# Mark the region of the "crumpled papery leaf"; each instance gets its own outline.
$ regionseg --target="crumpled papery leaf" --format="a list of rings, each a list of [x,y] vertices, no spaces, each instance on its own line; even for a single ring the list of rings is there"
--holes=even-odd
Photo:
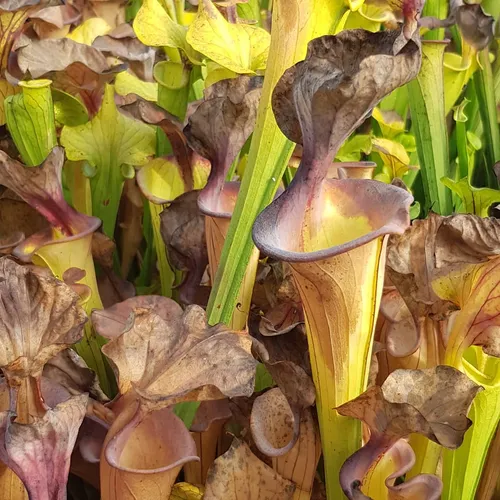
[[[153,67],[156,53],[154,49],[143,44],[137,37],[132,28],[129,24],[124,24],[119,26],[112,31],[103,36],[99,36],[93,41],[92,46],[107,55],[113,56],[129,62],[131,68],[139,77],[147,82],[153,82]]]
[[[56,39],[61,38],[68,34],[72,24],[76,24],[81,18],[81,12],[74,6],[67,3],[62,5],[52,5],[39,9],[29,15],[32,22],[33,29],[39,39],[48,39],[46,38]]]
[[[266,265],[258,274],[256,279],[257,287],[262,287],[265,296],[261,298],[257,296],[259,291],[254,288],[254,293],[253,302],[264,313],[260,320],[259,329],[260,335],[269,336],[286,334],[305,322],[300,297],[294,283],[290,266],[286,263],[278,262],[270,265]]]
[[[181,302],[192,303],[198,298],[203,300],[204,295],[208,296],[208,290],[204,291],[208,287],[200,287],[200,283],[208,264],[208,255],[205,237],[205,220],[198,207],[198,197],[199,191],[190,191],[176,198],[161,214],[161,234],[166,246],[168,259],[172,266],[180,270],[187,271],[184,280],[180,286]]]
[[[85,415],[87,405],[88,395],[82,394],[71,398],[52,409],[48,409],[44,416],[36,418],[32,424],[21,424],[11,420],[13,415],[9,412],[0,413],[0,457],[3,462],[16,473],[23,482],[31,498],[62,499],[66,497],[66,486],[69,470],[71,453],[75,443],[80,425]]]
[[[223,203],[219,200],[227,173],[232,163],[252,132],[255,124],[258,106],[261,94],[262,78],[256,77],[241,76],[235,79],[223,80],[214,84],[205,90],[204,100],[190,117],[184,132],[190,145],[197,153],[211,161],[212,167],[206,186],[200,194],[199,201],[200,208],[206,215],[231,217],[223,207]],[[214,122],[222,125],[213,127]]]
[[[90,393],[95,400],[107,403],[108,399],[100,387],[95,373],[89,369],[81,357],[73,349],[67,349],[62,351],[48,361],[45,365],[43,371],[43,376],[59,384],[64,387],[72,394],[80,394],[86,392]]]
[[[227,21],[210,0],[200,0],[197,16],[188,29],[186,41],[196,50],[220,65],[239,74],[254,74],[258,71],[265,69],[270,43],[270,34],[262,28],[246,24],[234,24]]]
[[[413,79],[419,71],[421,57],[419,43],[411,40],[397,53],[396,47],[399,31],[391,31],[372,33],[362,30],[348,30],[333,36],[325,36],[309,42],[306,59],[286,71],[274,90],[272,104],[279,127],[289,139],[304,146],[303,158],[322,157],[335,152],[356,127],[360,125],[368,112],[388,93]],[[329,71],[324,70],[325,60],[329,62]],[[302,130],[308,131],[304,137]]]
[[[340,482],[345,493],[349,499],[356,499],[365,477],[381,458],[399,439],[416,432],[449,449],[454,449],[461,445],[465,433],[472,423],[467,417],[467,413],[474,397],[483,388],[474,383],[465,375],[450,366],[439,366],[433,369],[421,370],[397,370],[390,374],[382,386],[373,386],[358,397],[338,407],[337,411],[342,415],[360,419],[371,429],[369,442],[348,459],[344,464],[340,473]]]
[[[223,498],[227,500],[291,500],[296,489],[293,483],[283,478],[271,468],[259,460],[250,450],[249,446],[239,439],[234,439],[230,449],[215,461],[208,474],[205,490],[204,500],[219,500]]]
[[[268,337],[261,335],[255,326],[254,321],[250,321],[250,332],[266,349],[257,349],[260,358],[271,375],[273,380],[280,388],[291,405],[302,409],[313,405],[315,401],[316,391],[312,380],[307,341],[305,334],[301,329],[297,328],[283,335]]]
[[[489,45],[494,38],[493,28],[495,20],[492,16],[486,14],[480,4],[463,4],[458,7],[455,14],[456,18],[456,23],[465,42],[473,47],[476,51],[480,51]]]
[[[435,320],[442,320],[458,309],[449,323],[446,342],[447,356],[454,355],[453,363],[461,363],[461,356],[470,345],[482,345],[486,353],[499,356],[500,350],[497,332],[500,326],[497,311],[496,289],[500,286],[499,266],[500,262],[500,247],[498,243],[500,236],[500,222],[492,217],[484,219],[470,214],[445,217],[431,214],[428,219],[414,222],[411,228],[404,235],[392,238],[388,251],[387,268],[390,279],[397,287],[412,314],[420,334],[421,326],[429,316]]]
[[[0,10],[9,11],[7,12],[15,11],[27,7],[33,6],[39,4],[41,0],[0,0]]]
[[[81,63],[94,72],[100,74],[110,69],[105,57],[99,50],[66,38],[53,40],[51,39],[34,41],[27,39],[23,42],[17,44],[17,62],[22,72],[30,74],[32,78],[38,78],[52,71],[63,71],[71,65],[75,63]]]
[[[197,306],[188,306],[184,312],[179,305],[170,299],[157,296],[134,297],[103,311],[94,311],[92,317],[96,330],[111,341],[103,347],[103,352],[112,360],[118,372],[120,389],[123,395],[131,386],[140,396],[145,405],[162,407],[183,401],[211,399],[239,396],[250,396],[253,392],[256,362],[251,353],[252,341],[249,336],[229,330],[221,325],[208,327],[204,310]]]
[[[69,347],[82,338],[84,325],[87,320],[86,314],[78,304],[79,298],[68,286],[55,278],[43,268],[23,267],[4,256],[0,261],[0,295],[1,299],[0,318],[0,366],[10,385],[18,386],[23,378],[30,376],[35,378],[41,375],[45,363],[59,352]]]

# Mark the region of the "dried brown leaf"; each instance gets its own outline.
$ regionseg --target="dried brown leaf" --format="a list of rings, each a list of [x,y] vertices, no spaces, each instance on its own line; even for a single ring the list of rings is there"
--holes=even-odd
[[[480,4],[462,4],[456,10],[456,22],[459,29],[464,40],[476,50],[479,51],[485,48],[492,42],[494,35],[493,31],[494,19],[492,16],[486,14]]]
[[[52,71],[63,71],[71,65],[75,63],[81,63],[89,69],[98,74],[102,74],[110,69],[105,57],[100,51],[94,48],[74,41],[66,38],[51,40],[50,39],[35,41],[31,41],[24,46],[17,49],[17,61],[20,68],[24,73],[28,72],[34,78],[38,78]]]
[[[199,303],[204,304],[208,298],[208,288],[199,286],[208,264],[208,255],[205,237],[205,220],[198,207],[198,199],[199,191],[190,191],[176,198],[160,215],[162,237],[167,249],[167,256],[171,265],[175,268],[187,272],[180,287],[180,301],[186,304]]]
[[[87,319],[85,312],[78,304],[79,296],[66,285],[41,268],[21,266],[6,257],[0,259],[0,295],[1,299],[0,316],[0,366],[10,384],[18,385],[21,379],[28,376],[39,377],[46,362],[58,353],[80,340],[83,334],[83,326]]]
[[[249,336],[231,331],[221,325],[213,327],[208,326],[204,310],[197,306],[190,306],[184,311],[173,301],[167,298],[155,296],[133,298],[103,311],[94,311],[92,317],[94,325],[99,334],[112,340],[103,347],[103,352],[112,360],[119,374],[119,384],[122,395],[132,386],[146,404],[163,407],[179,401],[213,399],[253,394],[256,361],[251,354],[252,341]]]
[[[289,139],[304,146],[303,156],[320,158],[334,154],[355,128],[360,125],[370,111],[387,94],[414,78],[419,71],[421,54],[419,44],[410,39],[399,52],[396,47],[401,32],[391,31],[372,33],[362,30],[346,30],[335,36],[324,36],[310,41],[306,58],[285,72],[274,90],[272,104],[279,127]]]
[[[246,444],[235,438],[230,449],[215,461],[208,474],[204,498],[206,500],[219,500],[223,498],[227,500],[291,500],[296,486],[291,482],[281,477],[272,469],[259,460],[250,450]]]

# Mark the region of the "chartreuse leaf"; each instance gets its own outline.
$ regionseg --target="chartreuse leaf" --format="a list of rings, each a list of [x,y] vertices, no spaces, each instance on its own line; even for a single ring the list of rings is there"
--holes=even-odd
[[[257,26],[245,24],[232,24],[226,20],[210,0],[200,0],[198,14],[194,21],[188,29],[187,40],[193,48],[222,66],[237,73],[248,73],[252,74],[259,70],[265,69],[269,50],[270,36],[268,32]]]
[[[143,4],[139,10],[133,22],[133,28],[139,40],[146,45],[151,46],[164,47],[168,47],[182,50],[193,64],[201,64],[199,55],[189,44],[186,40],[187,29],[183,26],[174,22],[162,5],[159,0],[144,0]]]
[[[420,72],[417,78],[408,84],[409,99],[414,132],[416,139],[418,155],[422,178],[426,204],[422,207],[425,214],[431,209],[441,215],[449,215],[452,211],[452,200],[451,193],[439,179],[448,176],[449,162],[448,139],[446,125],[443,74],[443,58],[446,44],[438,41],[434,42],[430,41],[422,44],[422,64]]]
[[[57,89],[52,89],[52,96],[54,107],[54,113],[56,122],[61,125],[77,126],[88,122],[89,118],[87,109],[80,100],[68,93]]]
[[[448,114],[457,101],[461,94],[464,87],[478,67],[477,59],[475,57],[471,58],[465,58],[455,53],[447,52],[444,56],[444,83],[446,91],[445,96],[445,113]]]
[[[8,97],[20,92],[20,87],[15,87],[13,86],[5,80],[0,80],[0,126],[4,125],[6,122],[4,107],[4,100]]]
[[[347,162],[360,161],[362,153],[366,155],[370,154],[372,150],[372,138],[370,135],[360,134],[354,134],[345,142],[336,154],[336,161]]]
[[[151,102],[156,102],[158,95],[158,84],[153,82],[145,82],[127,71],[119,72],[115,79],[115,89],[117,94],[124,96],[131,94],[135,94]]]
[[[40,165],[47,157],[50,152],[57,144],[53,103],[50,86],[52,82],[48,80],[33,80],[19,83],[22,89],[22,93],[7,97],[4,104],[7,126],[14,142],[20,153],[24,163],[28,166]]]
[[[245,171],[218,268],[208,306],[208,318],[210,323],[227,322],[231,320],[243,278],[254,247],[251,236],[253,223],[256,217],[272,199],[280,182],[294,146],[279,130],[271,106],[271,97],[275,86],[283,72],[305,56],[309,40],[334,31],[336,25],[345,10],[343,3],[326,0],[274,0],[273,11],[271,42],[257,121],[253,135]]]
[[[379,154],[383,164],[382,173],[375,176],[375,179],[384,182],[390,183],[394,178],[398,178],[402,179],[405,174],[412,168],[410,165],[410,158],[403,145],[394,140],[379,138],[372,138],[373,151]]]
[[[377,122],[381,130],[383,137],[388,139],[392,139],[405,131],[405,122],[401,117],[394,113],[389,113],[382,111],[379,107],[375,107],[372,112],[372,116]]]
[[[262,26],[262,22],[260,10],[259,0],[249,0],[245,3],[241,3],[237,4],[237,10],[238,16],[242,19],[244,19],[252,22],[256,22],[258,26]]]
[[[484,217],[488,217],[489,213],[488,212],[489,208],[492,204],[500,202],[500,191],[489,188],[477,188],[471,185],[469,178],[466,177],[457,182],[456,182],[449,178],[443,178],[441,182],[460,197],[462,204],[462,206],[456,209],[459,213],[470,213]]]
[[[172,287],[175,277],[175,272],[171,267],[168,261],[160,228],[160,214],[163,210],[165,205],[185,192],[187,188],[179,165],[168,158],[156,158],[141,168],[137,176],[137,181],[142,192],[149,201],[149,207],[155,248],[156,248],[162,295],[168,297],[172,297]],[[200,189],[205,186],[209,172],[209,164],[202,162],[193,164],[193,189]],[[184,417],[178,414],[184,421]]]
[[[95,173],[90,180],[92,195],[92,214],[102,219],[104,231],[109,237],[113,237],[116,220],[124,179],[122,172],[122,165],[131,165],[136,166],[146,164],[149,156],[155,153],[155,133],[154,128],[141,122],[127,117],[118,112],[114,99],[114,87],[107,84],[102,105],[96,116],[88,123],[75,127],[65,126],[61,133],[61,144],[65,147],[67,158],[74,161],[85,160],[95,169]]]
[[[477,395],[474,401],[468,416],[474,423],[465,436],[463,444],[456,450],[444,450],[442,479],[444,484],[442,496],[442,500],[475,500],[476,492],[487,455],[490,444],[500,420],[500,386],[487,388]]]
[[[105,35],[110,32],[112,28],[109,25],[103,18],[98,17],[94,17],[88,19],[78,26],[69,34],[65,37],[77,42],[87,45],[91,45],[97,37]]]

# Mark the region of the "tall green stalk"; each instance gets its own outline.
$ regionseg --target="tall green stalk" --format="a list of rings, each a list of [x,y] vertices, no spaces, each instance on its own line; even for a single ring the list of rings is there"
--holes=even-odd
[[[476,96],[479,104],[479,111],[483,127],[485,151],[487,164],[487,173],[488,185],[491,187],[498,187],[496,176],[492,174],[493,165],[500,160],[500,128],[497,119],[497,112],[495,94],[495,84],[487,47],[479,53],[479,58],[482,68],[473,75],[476,92]]]
[[[413,129],[415,134],[425,196],[424,209],[426,213],[431,210],[441,215],[449,215],[452,211],[452,200],[451,191],[441,182],[441,178],[449,176],[449,162],[448,139],[446,125],[443,68],[443,60],[446,43],[439,41],[422,42],[422,67],[417,78],[408,84],[409,99]]]
[[[278,187],[294,147],[292,143],[286,139],[277,126],[270,103],[273,90],[284,71],[305,56],[308,41],[315,37],[332,32],[346,9],[342,2],[333,2],[326,0],[274,0],[273,5],[273,17],[270,49],[257,121],[253,136],[244,176],[215,279],[207,310],[210,324],[221,322],[229,323],[233,314],[243,277],[254,247],[251,237],[251,230],[255,218],[272,199]]]

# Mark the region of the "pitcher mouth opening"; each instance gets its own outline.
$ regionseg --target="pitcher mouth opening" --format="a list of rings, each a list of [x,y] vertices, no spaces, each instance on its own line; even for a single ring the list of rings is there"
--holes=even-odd
[[[288,190],[262,212],[257,218],[253,227],[253,238],[256,245],[264,254],[287,262],[310,262],[335,256],[351,250],[382,236],[390,234],[402,234],[409,225],[409,207],[413,200],[411,194],[400,188],[377,181],[364,179],[327,179],[322,182],[320,192],[312,197],[300,185]]]

